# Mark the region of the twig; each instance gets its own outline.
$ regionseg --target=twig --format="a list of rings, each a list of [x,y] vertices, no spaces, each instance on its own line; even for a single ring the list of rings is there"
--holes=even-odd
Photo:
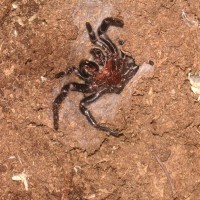
[[[171,187],[173,198],[174,199],[178,198],[177,197],[177,194],[175,186],[169,172],[168,171],[166,167],[156,154],[154,149],[153,148],[152,152],[154,156],[164,172],[166,176]]]
[[[25,172],[25,169],[22,173],[15,175],[12,176],[12,180],[15,181],[22,181],[22,182],[24,185],[26,191],[28,191],[28,180],[29,174],[28,176]]]

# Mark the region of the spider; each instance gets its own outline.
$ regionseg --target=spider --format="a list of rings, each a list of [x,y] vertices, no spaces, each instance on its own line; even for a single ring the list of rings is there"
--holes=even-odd
[[[80,61],[79,67],[70,67],[65,71],[63,71],[55,75],[55,78],[59,78],[74,73],[81,79],[85,82],[84,84],[73,82],[71,82],[63,86],[59,95],[55,99],[53,103],[53,111],[54,129],[58,131],[59,125],[59,109],[61,104],[67,96],[69,91],[76,91],[81,92],[87,95],[80,102],[79,107],[81,112],[87,119],[90,124],[96,128],[107,133],[117,137],[122,134],[118,131],[102,125],[97,122],[90,111],[87,108],[88,105],[95,101],[103,95],[107,93],[113,93],[120,94],[120,93],[128,82],[138,71],[139,67],[132,56],[128,55],[119,49],[117,47],[111,40],[106,33],[109,27],[113,26],[122,28],[124,26],[124,22],[120,19],[111,17],[106,17],[102,22],[97,31],[97,37],[90,23],[86,21],[86,28],[88,32],[90,41],[96,46],[89,51],[95,61],[86,60],[86,59]]]

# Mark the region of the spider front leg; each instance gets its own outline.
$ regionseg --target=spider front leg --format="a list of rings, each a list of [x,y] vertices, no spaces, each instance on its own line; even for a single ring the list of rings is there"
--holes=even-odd
[[[93,44],[98,46],[102,48],[103,50],[108,51],[109,51],[109,48],[104,44],[100,41],[98,40],[94,32],[90,23],[88,22],[86,22],[86,28],[88,32],[90,40]]]
[[[105,64],[106,60],[106,58],[103,52],[101,52],[103,51],[97,48],[92,48],[90,51],[90,52],[94,59],[97,64],[98,62],[98,65],[103,66]]]
[[[57,96],[53,103],[53,112],[54,128],[56,130],[58,130],[59,126],[59,109],[61,104],[67,96],[69,91],[69,90],[74,91],[83,92],[87,92],[89,91],[88,86],[84,84],[74,83],[70,83],[62,87],[60,94]]]
[[[84,98],[80,103],[80,111],[81,111],[83,115],[85,115],[90,124],[96,128],[102,131],[108,132],[112,135],[116,137],[120,136],[120,133],[107,127],[101,125],[96,122],[96,121],[89,110],[85,107],[96,100],[106,92],[104,89],[103,91],[97,92],[99,93],[91,94],[91,95]]]
[[[121,19],[109,17],[107,18],[105,18],[102,22],[100,26],[97,31],[98,35],[103,42],[107,45],[112,53],[118,54],[119,52],[117,47],[116,46],[110,39],[106,34],[107,31],[110,26],[121,27],[121,29],[124,25],[124,23]]]

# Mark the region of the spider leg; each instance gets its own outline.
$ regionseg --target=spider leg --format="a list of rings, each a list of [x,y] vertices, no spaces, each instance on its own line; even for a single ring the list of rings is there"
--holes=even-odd
[[[124,25],[124,22],[121,20],[117,18],[107,17],[109,18],[105,18],[102,22],[97,32],[99,37],[109,48],[112,53],[120,54],[119,53],[118,48],[116,46],[110,39],[106,34],[106,32],[110,26],[121,27],[121,29]]]
[[[137,72],[139,68],[139,67],[135,62],[134,58],[131,56],[125,55],[125,60],[126,58],[127,65],[124,65],[128,67],[124,68],[125,74],[123,71],[123,77],[126,77],[127,80],[131,79]]]
[[[105,56],[101,49],[96,48],[92,48],[90,51],[90,53],[93,57],[96,63],[99,63],[97,64],[103,66],[105,64],[105,60],[106,60]]]
[[[67,67],[66,71],[64,71],[60,72],[55,75],[55,78],[61,78],[65,76],[70,75],[72,73],[77,71],[77,68],[73,66],[68,68]]]
[[[70,89],[72,91],[85,92],[89,92],[88,86],[84,84],[74,83],[70,83],[68,84],[63,86],[60,93],[56,98],[53,103],[53,112],[54,128],[56,130],[58,130],[59,126],[59,109],[61,104],[67,96]]]
[[[90,40],[93,44],[99,46],[100,47],[105,51],[109,51],[109,49],[105,44],[98,40],[94,32],[90,23],[88,22],[86,22],[86,28],[88,32]]]
[[[81,111],[83,115],[85,115],[90,124],[96,128],[102,131],[108,132],[112,135],[116,137],[120,135],[120,133],[107,127],[101,125],[96,122],[96,121],[89,110],[85,107],[96,100],[103,95],[106,91],[104,90],[97,93],[93,94],[90,94],[92,95],[85,97],[82,101],[81,99],[80,106],[80,111]]]
[[[65,76],[72,74],[70,73],[75,73],[78,77],[84,80],[88,78],[76,67],[74,66],[67,68],[66,71],[64,71],[60,72],[55,75],[55,78],[61,78]]]
[[[88,78],[94,75],[99,72],[99,68],[98,64],[95,63],[95,62],[87,60],[81,60],[79,64],[79,71],[82,75],[83,76],[87,78]]]

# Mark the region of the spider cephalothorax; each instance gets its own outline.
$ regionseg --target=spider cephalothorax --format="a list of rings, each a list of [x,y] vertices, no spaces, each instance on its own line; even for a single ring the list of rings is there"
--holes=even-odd
[[[139,66],[135,64],[135,62],[132,56],[126,54],[119,49],[117,47],[110,39],[107,35],[106,32],[110,26],[123,27],[124,24],[122,20],[117,18],[108,17],[103,20],[97,31],[98,38],[93,30],[91,25],[87,21],[86,26],[91,41],[96,47],[91,49],[90,52],[94,59],[94,61],[82,60],[79,65],[79,68],[75,67],[70,67],[64,72],[59,73],[54,77],[59,78],[72,73],[73,72],[83,80],[86,82],[83,84],[72,82],[67,84],[63,86],[60,93],[56,98],[53,103],[53,108],[54,128],[58,131],[59,113],[59,108],[61,104],[66,97],[69,90],[76,91],[88,94],[85,98],[81,100],[79,108],[83,115],[85,115],[90,124],[100,130],[105,131],[109,133],[114,136],[118,136],[121,134],[119,132],[111,129],[96,122],[90,111],[85,107],[95,101],[105,93],[115,93],[119,94],[123,89],[130,79],[135,75],[139,68]]]

